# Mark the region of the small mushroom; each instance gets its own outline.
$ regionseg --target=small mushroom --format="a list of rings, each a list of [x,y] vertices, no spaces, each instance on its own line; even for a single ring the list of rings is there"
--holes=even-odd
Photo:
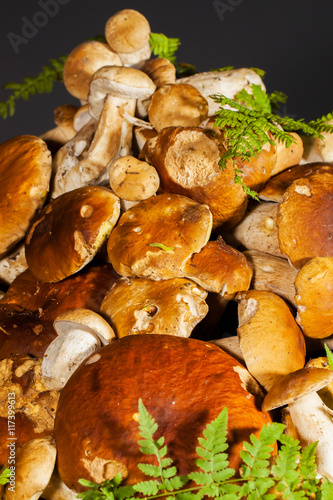
[[[43,139],[52,153],[55,154],[57,150],[65,144],[74,137],[76,132],[74,128],[73,122],[74,116],[78,109],[78,106],[72,105],[63,105],[56,108],[54,112],[54,121],[57,126],[54,128],[41,135],[40,138]]]
[[[5,488],[4,500],[36,500],[40,498],[48,484],[52,475],[56,459],[56,449],[54,439],[46,435],[45,437],[33,439],[20,448],[17,452],[15,458],[15,479],[12,485],[10,481]]]
[[[247,368],[256,380],[267,390],[282,376],[304,367],[305,362],[305,343],[303,335],[288,306],[282,298],[273,293],[264,291],[251,290],[237,294],[239,323],[237,333]]]
[[[166,84],[174,84],[176,81],[176,69],[174,64],[170,60],[160,57],[152,58],[146,61],[140,69],[148,75],[153,81],[157,88],[159,88]]]
[[[115,336],[113,329],[110,326],[100,315],[92,311],[85,309],[75,309],[66,311],[58,316],[54,322],[54,327],[58,335],[49,345],[44,354],[42,365],[42,374],[46,384],[50,389],[59,390],[63,388],[67,381],[82,361],[101,347],[111,341]]]
[[[192,281],[184,278],[177,278],[160,281],[138,278],[122,278],[115,283],[105,297],[101,305],[101,313],[110,322],[119,338],[129,335],[142,334],[165,334],[183,337],[189,337],[193,329],[208,313],[208,307],[205,301],[208,293]]]
[[[321,157],[322,161],[327,162],[333,162],[333,146],[332,133],[328,132],[322,132],[321,134],[322,138],[314,138],[314,147],[317,154]],[[333,120],[328,120],[325,124],[333,125]]]
[[[129,201],[140,201],[155,195],[159,188],[160,182],[158,174],[155,168],[151,165],[132,156],[123,156],[114,161],[110,166],[109,174],[110,186],[113,192],[122,199]]]
[[[202,121],[207,117],[208,109],[208,105],[207,101],[196,88],[188,84],[171,84],[169,83],[159,87],[151,97],[148,109],[148,115],[149,121],[158,132],[167,127],[176,126],[190,127],[199,126]]]
[[[267,411],[286,405],[299,440],[303,447],[317,442],[316,453],[317,472],[333,481],[333,449],[332,445],[333,435],[333,426],[331,410],[328,409],[320,397],[317,392],[328,384],[332,383],[333,379],[333,371],[322,368],[303,368],[278,379],[270,389],[265,398],[262,404],[262,410]]]
[[[150,58],[151,54],[149,41],[150,35],[150,26],[148,20],[138,11],[131,9],[125,9],[119,11],[109,18],[105,27],[105,36],[109,45],[119,56],[124,66],[131,66],[140,67],[144,62]]]

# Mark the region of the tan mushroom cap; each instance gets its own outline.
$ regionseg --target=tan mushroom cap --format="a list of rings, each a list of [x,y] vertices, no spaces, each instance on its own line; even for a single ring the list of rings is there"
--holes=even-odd
[[[205,130],[199,127],[168,127],[159,132],[157,137],[147,141],[141,153],[140,157],[152,164],[157,170],[160,176],[162,189],[166,191],[180,194],[191,198],[197,201],[208,205],[213,215],[213,230],[228,229],[241,220],[247,207],[248,197],[240,185],[234,182],[234,171],[232,159],[228,162],[227,167],[222,171],[218,163],[221,156],[225,151],[220,134],[212,130]]]
[[[333,334],[333,257],[315,257],[307,262],[299,271],[295,279],[295,283],[296,293],[295,298],[297,309],[297,321],[301,327],[305,335],[312,338],[326,338]]]
[[[54,200],[42,210],[33,225],[26,240],[26,257],[29,268],[33,275],[42,282],[54,282],[59,281],[77,272],[92,260],[104,241],[108,237],[117,221],[120,214],[120,206],[119,199],[109,189],[99,186],[88,186],[65,193]]]
[[[329,165],[321,163],[310,163],[308,164],[303,164],[292,167],[276,175],[269,179],[264,188],[260,191],[259,196],[260,199],[268,201],[282,202],[284,193],[287,188],[289,188],[294,181],[299,179],[306,178],[318,173],[329,173],[333,174],[333,165]]]
[[[174,84],[176,80],[176,70],[175,66],[172,62],[165,58],[158,57],[147,60],[141,68],[141,70],[147,74],[151,78],[155,84],[157,88],[161,87],[166,84]]]
[[[100,340],[103,345],[111,341],[116,336],[110,324],[99,314],[86,308],[78,308],[65,311],[57,316],[54,322],[54,327],[58,335],[66,334],[72,330],[77,329],[81,329],[96,335]]]
[[[247,368],[256,380],[267,390],[282,376],[299,369],[305,365],[305,343],[303,335],[288,306],[282,298],[271,292],[251,290],[237,294],[239,323],[237,332]]]
[[[70,94],[79,99],[85,101],[88,99],[89,87],[90,81],[94,73],[101,67],[109,65],[122,65],[121,59],[107,44],[96,41],[87,41],[80,44],[73,49],[66,60],[63,71],[63,79],[65,87]]]
[[[164,193],[142,201],[128,210],[121,216],[117,225],[111,234],[107,246],[108,256],[116,272],[122,276],[135,276],[158,280],[184,276],[182,269],[185,263],[191,256],[193,252],[198,252],[207,242],[210,236],[212,224],[212,215],[207,205],[201,204],[187,197],[169,193]]]
[[[310,177],[297,180],[286,190],[284,197],[284,201],[280,203],[277,213],[277,221],[279,240],[279,245],[282,253],[286,255],[294,267],[299,268],[313,257],[318,257],[333,256],[333,221],[332,217],[333,209],[333,175],[328,173],[316,174]]]
[[[114,161],[110,166],[109,172],[110,186],[113,192],[122,199],[130,201],[140,201],[148,198],[152,196],[158,191],[160,184],[159,176],[155,168],[147,162],[141,161],[133,156],[122,156]]]
[[[150,122],[158,132],[164,128],[171,126],[186,126],[184,127],[198,126],[207,117],[208,111],[208,105],[207,101],[197,89],[191,85],[187,84],[165,84],[157,89],[152,96],[148,109],[148,117]]]
[[[119,338],[129,335],[144,334],[164,334],[185,337],[189,337],[193,329],[208,313],[208,307],[205,301],[207,292],[190,280],[183,278],[176,278],[168,280],[156,281],[140,278],[123,278],[118,280],[105,297],[101,305],[101,314],[109,320]]]
[[[119,11],[109,18],[105,27],[105,37],[110,47],[117,53],[131,53],[143,48],[149,41],[150,33],[150,26],[148,20],[138,11],[131,9],[125,9]]]
[[[206,290],[212,292],[221,293],[223,297],[227,297],[232,298],[237,292],[244,291],[249,289],[252,277],[252,270],[245,256],[237,250],[228,245],[220,237],[215,241],[209,241],[200,252],[193,254],[191,258],[184,266],[184,275],[196,282]]]
[[[43,140],[37,137],[29,135],[22,135],[9,140],[0,145],[0,257],[7,253],[13,246],[24,238],[31,224],[36,212],[43,206],[49,189],[52,159],[51,154]]]
[[[294,402],[298,399],[313,392],[318,391],[333,381],[333,371],[327,370],[324,368],[302,368],[279,378],[274,384],[266,395],[262,404],[263,411],[269,411],[274,409]]]
[[[11,483],[6,488],[5,496],[6,500],[37,500],[42,494],[50,480],[54,469],[56,458],[56,449],[54,439],[48,436],[37,438],[30,441],[17,451],[15,458],[15,475],[14,488],[10,489]]]
[[[94,118],[98,119],[103,109],[106,96],[110,94],[121,99],[132,99],[147,98],[151,96],[156,89],[155,85],[148,75],[137,69],[114,65],[108,65],[97,70],[90,82],[89,101],[91,114]]]

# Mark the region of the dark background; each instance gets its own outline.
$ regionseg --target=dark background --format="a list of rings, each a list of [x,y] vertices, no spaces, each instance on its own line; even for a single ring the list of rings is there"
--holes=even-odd
[[[124,8],[132,8],[138,10],[148,18],[152,31],[180,38],[182,43],[177,53],[177,61],[195,64],[198,72],[231,65],[237,67],[257,67],[266,70],[265,82],[268,93],[278,89],[288,94],[288,102],[281,111],[291,117],[310,119],[316,118],[333,110],[332,25],[333,3],[329,1],[289,0],[272,1],[262,0],[179,0],[159,1],[137,0],[132,1],[76,0],[13,0],[9,3],[2,0],[0,24],[0,87],[8,82],[21,82],[25,76],[35,76],[50,59],[68,53],[78,44],[90,37],[103,33],[106,20],[117,11]],[[61,83],[57,83],[52,94],[35,96],[28,102],[18,100],[15,116],[4,120],[0,115],[0,142],[19,134],[40,134],[53,127],[53,111],[58,105],[78,102],[68,94]],[[40,2],[46,3],[56,1],[59,8],[57,14],[48,17],[45,26],[37,27],[37,32],[25,43],[20,43],[15,51],[8,37],[9,32],[21,37],[26,20],[32,22],[38,18],[37,12],[43,11]],[[5,101],[9,95],[9,90],[0,90],[0,101]]]

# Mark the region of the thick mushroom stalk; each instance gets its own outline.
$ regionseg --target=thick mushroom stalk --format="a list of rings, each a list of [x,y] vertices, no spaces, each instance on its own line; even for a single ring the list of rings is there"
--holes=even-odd
[[[91,80],[89,97],[90,113],[93,118],[98,121],[97,128],[89,148],[84,157],[79,161],[72,156],[73,164],[71,168],[65,168],[63,162],[57,162],[57,171],[55,175],[53,197],[57,197],[64,192],[83,186],[94,184],[106,184],[108,180],[110,163],[119,157],[128,155],[131,151],[133,124],[124,117],[134,117],[137,99],[148,97],[154,92],[155,86],[151,79],[144,73],[136,69],[119,66],[105,66],[97,71]]]
[[[51,342],[44,355],[42,363],[42,372],[45,382],[50,388],[58,390],[62,389],[72,374],[83,360],[98,350],[101,346],[106,344],[116,336],[109,324],[98,314],[86,309],[77,309],[64,312],[57,317],[54,323],[54,327],[59,336]]]

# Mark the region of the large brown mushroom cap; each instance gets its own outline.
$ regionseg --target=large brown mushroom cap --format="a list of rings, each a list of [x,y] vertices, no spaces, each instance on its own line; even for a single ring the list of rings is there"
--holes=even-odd
[[[101,305],[101,312],[112,325],[118,338],[126,336],[149,333],[154,334],[169,334],[184,337],[189,337],[193,329],[205,316],[208,312],[208,307],[205,301],[207,292],[190,280],[183,278],[176,278],[168,280],[156,281],[140,278],[125,278],[117,281],[105,297]]]
[[[303,367],[305,363],[305,343],[303,335],[294,318],[288,306],[282,298],[271,292],[255,290],[239,293],[237,297],[239,304],[238,310],[239,318],[239,325],[237,332],[247,368],[263,387],[268,390],[280,377]]]
[[[315,257],[307,262],[299,271],[295,279],[295,284],[296,292],[295,299],[297,307],[297,321],[301,327],[305,335],[312,338],[326,338],[333,334],[333,257]]]
[[[63,194],[54,200],[42,210],[33,225],[26,239],[26,257],[29,269],[36,278],[45,282],[54,282],[59,281],[77,272],[91,261],[105,240],[111,232],[120,214],[120,200],[109,189],[99,186],[79,188]]]
[[[0,145],[0,225],[1,229],[0,236],[0,256],[2,256],[24,237],[37,210],[41,208],[47,196],[51,174],[51,155],[44,141],[37,137],[29,135],[22,135],[9,140]]]
[[[117,12],[112,16],[108,20],[105,27],[105,36],[109,45],[115,52],[128,54],[140,50],[149,42],[150,30],[150,26],[148,20],[139,12],[133,9],[124,9]]]
[[[197,440],[207,423],[217,417],[224,407],[228,407],[228,433],[230,466],[237,469],[240,463],[239,455],[243,441],[248,439],[252,432],[258,433],[263,425],[271,420],[269,415],[257,410],[255,398],[247,389],[246,379],[249,375],[245,368],[218,347],[195,339],[187,339],[166,335],[135,335],[119,339],[104,347],[84,362],[76,371],[61,392],[55,427],[55,436],[58,452],[58,468],[61,478],[68,487],[82,491],[77,481],[82,477],[99,482],[119,472],[131,483],[144,478],[137,466],[138,462],[150,460],[139,451],[138,404],[139,397],[159,425],[159,435],[163,434],[169,447],[169,455],[174,460],[180,474],[189,473],[195,466]]]
[[[277,221],[279,241],[281,252],[287,256],[291,262],[296,268],[301,268],[311,257],[318,257],[333,256],[333,221],[332,217],[333,209],[333,175],[329,173],[315,174],[310,177],[297,180],[285,191],[284,200],[279,206],[277,213]]]
[[[164,193],[143,201],[126,211],[120,218],[108,241],[107,248],[110,261],[117,273],[123,276],[135,276],[158,280],[184,276],[182,269],[185,263],[191,256],[193,252],[199,252],[209,239],[211,231],[212,215],[207,205],[201,204],[184,196],[168,193]]]
[[[246,209],[248,198],[240,185],[234,182],[234,171],[232,161],[229,161],[227,167],[222,171],[218,163],[225,150],[219,134],[212,130],[205,130],[199,127],[168,127],[159,132],[157,139],[152,139],[151,148],[148,141],[140,154],[156,168],[160,176],[162,188],[166,191],[181,194],[208,205],[213,215],[213,226],[216,230],[222,228],[227,229],[241,220]]]
[[[153,93],[148,109],[148,116],[150,122],[158,132],[164,128],[172,126],[199,126],[202,121],[207,117],[208,111],[208,105],[207,101],[196,88],[188,84],[174,84],[170,83],[162,86]]]
[[[90,81],[94,73],[101,67],[109,65],[122,65],[120,57],[106,44],[96,41],[87,41],[80,44],[72,50],[67,59],[64,66],[63,73],[64,84],[68,92],[75,97],[85,102],[88,98]]]

